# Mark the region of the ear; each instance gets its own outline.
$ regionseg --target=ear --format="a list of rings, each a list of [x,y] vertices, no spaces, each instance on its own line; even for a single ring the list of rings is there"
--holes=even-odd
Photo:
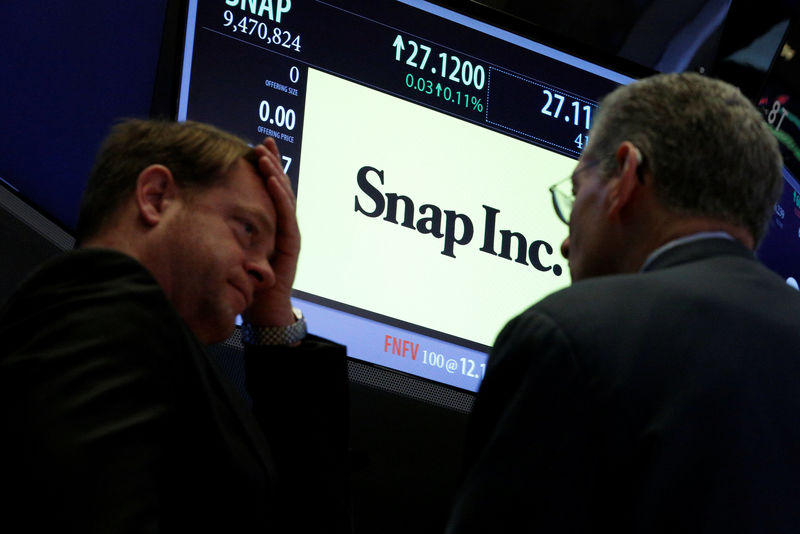
[[[607,210],[609,216],[618,216],[623,209],[630,203],[636,190],[643,185],[638,176],[638,168],[642,161],[641,153],[630,141],[622,142],[616,152],[618,174],[610,179],[608,187]]]
[[[148,166],[142,170],[137,179],[136,190],[136,200],[139,213],[143,221],[149,226],[155,226],[160,221],[167,206],[177,196],[178,190],[170,170],[165,166],[158,164]]]

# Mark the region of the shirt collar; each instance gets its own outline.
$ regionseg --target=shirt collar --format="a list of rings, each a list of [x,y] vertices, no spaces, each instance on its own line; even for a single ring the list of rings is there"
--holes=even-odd
[[[647,258],[641,267],[640,272],[645,271],[654,260],[665,252],[678,246],[703,239],[716,238],[722,238],[732,240],[736,239],[728,233],[723,231],[713,231],[711,232],[700,232],[680,237],[670,241],[653,251]]]

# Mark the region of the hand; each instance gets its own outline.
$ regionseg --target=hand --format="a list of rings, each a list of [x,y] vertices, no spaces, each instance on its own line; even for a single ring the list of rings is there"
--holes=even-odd
[[[265,179],[266,188],[275,205],[276,213],[276,224],[275,247],[270,263],[275,275],[275,283],[272,287],[256,290],[253,302],[243,315],[245,321],[262,326],[285,326],[295,322],[290,299],[300,248],[300,234],[296,216],[296,200],[289,178],[283,171],[281,156],[274,138],[266,138],[263,143],[254,149],[258,155],[258,170]]]

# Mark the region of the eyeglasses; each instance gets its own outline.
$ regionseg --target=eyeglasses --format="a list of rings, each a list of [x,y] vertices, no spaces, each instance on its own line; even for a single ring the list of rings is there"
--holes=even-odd
[[[559,219],[566,224],[569,225],[571,213],[575,199],[572,187],[572,179],[576,172],[581,172],[597,165],[603,161],[600,159],[590,161],[574,171],[573,174],[561,180],[555,184],[549,187],[552,198],[553,207]],[[633,146],[637,160],[637,176],[640,182],[644,184],[643,168],[644,158],[640,150]]]
[[[586,170],[599,164],[601,160],[592,160],[573,172],[573,174],[561,180],[555,184],[549,187],[552,198],[553,207],[559,219],[569,226],[570,217],[575,198],[572,187],[572,179],[576,172],[580,172]]]
[[[563,222],[568,225],[573,205],[575,200],[575,196],[572,192],[572,177],[568,176],[555,184],[549,187],[552,198],[553,207],[559,219]]]

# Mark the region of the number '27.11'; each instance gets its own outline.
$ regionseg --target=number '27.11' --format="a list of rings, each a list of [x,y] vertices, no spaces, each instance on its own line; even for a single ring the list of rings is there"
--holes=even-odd
[[[571,122],[577,126],[581,126],[581,115],[583,115],[583,122],[586,130],[590,130],[591,120],[591,106],[578,101],[574,100],[564,110],[565,113],[564,118],[566,122]],[[541,113],[557,119],[561,116],[563,105],[567,99],[564,96],[546,89],[541,92],[548,98],[541,109]]]

